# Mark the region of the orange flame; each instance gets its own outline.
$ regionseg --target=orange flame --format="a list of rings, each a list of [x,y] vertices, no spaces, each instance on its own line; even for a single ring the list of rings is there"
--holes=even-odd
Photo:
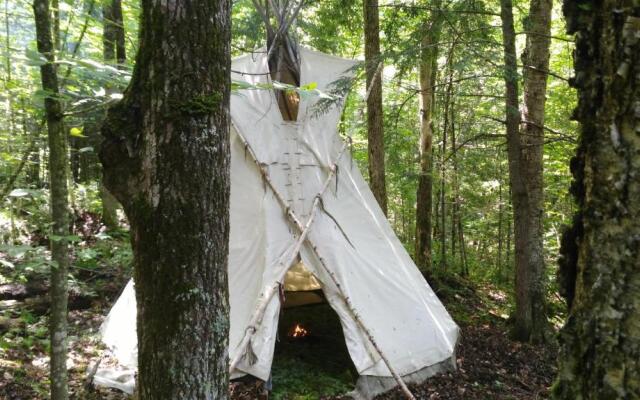
[[[308,330],[298,323],[297,322],[294,326],[293,325],[289,331],[288,337],[298,338],[301,338],[306,336],[309,334]]]

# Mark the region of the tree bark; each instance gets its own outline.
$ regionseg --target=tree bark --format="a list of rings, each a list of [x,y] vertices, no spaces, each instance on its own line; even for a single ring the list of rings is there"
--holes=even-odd
[[[103,57],[106,64],[116,64],[117,68],[121,68],[126,61],[125,42],[125,34],[123,21],[121,0],[109,0],[103,4]],[[102,220],[106,228],[110,230],[117,229],[119,224],[117,212],[119,204],[115,197],[111,194],[102,182],[100,182],[99,189],[102,206]],[[111,87],[107,87],[107,92],[113,92],[115,88]]]
[[[365,58],[366,66],[367,108],[368,154],[369,183],[373,194],[386,216],[387,214],[387,200],[385,176],[385,162],[382,93],[382,60],[380,52],[379,25],[379,15],[378,0],[364,0],[363,6],[364,12]]]
[[[517,308],[515,314],[514,337],[519,340],[526,341],[532,339],[537,340],[541,338],[538,334],[538,326],[534,324],[534,307],[532,297],[532,292],[537,290],[530,287],[537,276],[537,271],[530,270],[531,250],[534,246],[530,246],[531,234],[536,231],[535,223],[530,223],[529,218],[533,214],[530,210],[530,197],[526,173],[536,170],[531,164],[532,158],[529,154],[530,149],[523,149],[523,143],[519,130],[521,119],[519,110],[517,61],[513,17],[513,6],[511,0],[501,0],[501,13],[505,70],[505,85],[507,150],[513,209],[516,276],[515,282]],[[537,313],[536,323],[541,319]]]
[[[50,9],[52,13],[51,16],[53,24],[52,28],[53,32],[53,40],[52,40],[54,48],[57,52],[61,50],[61,46],[60,23],[60,15],[59,0],[52,0]]]
[[[6,73],[4,85],[7,101],[7,105],[9,117],[9,136],[12,137],[16,134],[16,119],[14,110],[12,74],[11,57],[11,34],[9,18],[9,5],[8,7],[9,0],[5,0],[5,5],[4,9],[5,13],[5,44],[6,48],[5,57],[5,63]]]
[[[123,22],[122,5],[120,0],[109,0],[103,4],[103,56],[104,60],[111,63],[115,62],[119,65],[123,64],[126,60],[125,33]]]
[[[434,87],[437,70],[438,44],[442,22],[440,16],[435,12],[431,12],[429,21],[425,21],[423,28],[421,46],[419,70],[420,98],[420,141],[419,145],[420,161],[420,173],[418,184],[416,206],[416,226],[415,259],[417,266],[424,270],[430,270],[432,266],[432,234],[433,226],[432,219],[433,197],[433,120]],[[436,1],[435,7],[440,8],[440,1]]]
[[[576,3],[565,0],[564,9],[569,33],[575,34],[576,46],[574,57],[576,74],[571,84],[578,89],[578,106],[574,114],[582,127],[577,154],[571,163],[574,180],[571,190],[578,203],[578,213],[570,230],[565,233],[562,240],[561,273],[574,277],[564,282],[564,292],[573,294],[567,322],[561,333],[561,349],[558,377],[552,392],[555,399],[640,399],[640,201],[640,143],[638,134],[640,129],[640,6],[616,0],[606,0],[599,2]]]
[[[456,113],[455,102],[452,98],[450,108],[451,145],[451,154],[452,174],[451,178],[452,182],[451,209],[451,259],[454,264],[456,263],[456,255],[458,234],[457,233],[458,221],[460,217],[459,212],[459,193],[456,148],[456,134],[455,130],[456,128],[455,117]]]
[[[447,235],[446,220],[447,211],[446,206],[446,156],[448,129],[448,96],[445,95],[443,111],[444,122],[442,132],[442,143],[440,155],[440,219],[441,217],[440,226],[440,266],[441,270],[445,269],[447,264],[446,255],[446,245],[447,247],[446,239]]]
[[[230,16],[231,4],[229,0],[209,1],[193,1],[179,0],[169,3],[157,0],[143,0],[142,5],[140,44],[133,76],[122,100],[109,110],[101,132],[105,138],[100,153],[106,186],[122,204],[131,226],[138,311],[138,393],[141,400],[186,399],[227,399],[229,371],[228,348],[229,311],[227,271],[229,223],[229,165]]]
[[[506,230],[505,235],[506,233],[505,256],[505,268],[508,272],[511,268],[512,240],[512,219],[509,214],[510,210],[512,214],[512,209],[510,200],[506,200],[508,201],[507,206],[507,223]],[[509,194],[511,193],[509,190]]]
[[[469,273],[467,258],[466,253],[466,245],[464,237],[464,233],[463,228],[462,219],[461,216],[458,220],[458,229],[457,227],[459,238],[460,247],[461,267],[462,275],[466,277]]]
[[[69,251],[68,247],[69,223],[67,176],[67,145],[64,131],[62,110],[58,96],[59,90],[57,72],[54,62],[54,44],[52,38],[51,14],[48,0],[34,0],[33,6],[36,26],[37,48],[47,61],[40,69],[43,90],[50,94],[45,100],[45,111],[48,131],[51,213],[52,217],[51,246],[52,261],[51,272],[51,303],[49,320],[51,341],[50,361],[51,400],[68,400],[66,359],[67,355],[67,274],[69,263]]]
[[[516,338],[525,341],[544,342],[548,324],[545,310],[546,298],[543,228],[544,201],[543,192],[543,172],[544,114],[548,73],[552,0],[531,0],[529,17],[525,25],[527,32],[526,47],[523,56],[523,96],[522,125],[520,139],[521,175],[526,185],[527,201],[527,209],[516,209],[518,213],[524,214],[524,218],[517,219],[525,224],[522,228],[525,236],[526,257],[516,262],[516,304],[514,333]]]
[[[440,247],[441,256],[440,257],[440,266],[443,271],[447,267],[447,245],[446,240],[447,236],[446,221],[447,212],[446,205],[446,155],[448,136],[452,115],[451,110],[453,83],[452,83],[454,71],[452,67],[456,43],[455,39],[448,52],[446,70],[446,86],[443,103],[443,118],[442,141],[442,146],[440,168],[441,168],[440,191],[441,214]],[[454,226],[452,217],[452,227]]]
[[[503,186],[502,182],[503,170],[500,163],[498,174],[499,172],[498,182],[499,186],[498,187],[498,243],[497,266],[498,274],[500,281],[505,281],[506,274],[503,268],[502,256],[503,248],[503,236],[504,232],[503,227],[503,217],[504,213],[503,198]]]

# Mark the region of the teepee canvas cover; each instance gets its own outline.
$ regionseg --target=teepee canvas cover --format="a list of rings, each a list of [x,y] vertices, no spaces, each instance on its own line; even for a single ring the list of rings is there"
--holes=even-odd
[[[327,301],[339,316],[351,358],[360,375],[357,390],[366,398],[394,386],[399,374],[406,381],[422,380],[445,367],[452,367],[458,328],[422,276],[394,233],[351,157],[346,144],[337,134],[341,109],[336,106],[319,115],[314,107],[319,98],[301,97],[297,121],[283,121],[272,90],[239,90],[231,99],[231,223],[229,269],[231,377],[249,374],[264,380],[268,379],[272,365],[280,308],[279,281],[290,289],[321,286]],[[135,369],[135,303],[133,285],[129,284],[109,315],[103,327],[103,338],[124,368]],[[331,83],[348,73],[355,62],[300,48],[301,85],[315,83],[320,91],[326,91]],[[233,59],[231,79],[254,84],[270,82],[265,52],[257,52]],[[116,386],[128,391],[132,389],[132,375],[105,368],[96,373],[96,382]]]

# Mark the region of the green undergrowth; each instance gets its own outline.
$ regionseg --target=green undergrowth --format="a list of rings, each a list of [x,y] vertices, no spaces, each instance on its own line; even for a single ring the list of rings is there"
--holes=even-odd
[[[331,373],[322,370],[313,365],[290,358],[284,358],[277,363],[273,369],[273,379],[275,384],[271,399],[277,400],[314,400],[324,396],[329,396],[340,395],[353,389],[354,376],[350,371],[346,370],[341,371],[341,375],[335,372]]]
[[[272,374],[273,386],[272,399],[277,400],[312,400],[342,394],[352,390],[358,375],[349,356],[339,320],[334,311],[326,304],[284,309],[281,314],[279,324],[279,339],[276,345]],[[297,324],[308,330],[309,336],[300,339],[290,338],[287,333]]]

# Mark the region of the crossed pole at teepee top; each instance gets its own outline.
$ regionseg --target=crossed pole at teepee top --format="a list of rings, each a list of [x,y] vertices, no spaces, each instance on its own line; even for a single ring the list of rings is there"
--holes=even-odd
[[[344,143],[334,162],[329,168],[329,173],[320,190],[314,199],[308,220],[303,224],[275,186],[264,164],[260,163],[256,154],[250,144],[242,134],[239,129],[235,129],[236,133],[258,168],[263,178],[280,204],[287,217],[300,231],[300,235],[290,251],[286,252],[282,257],[290,256],[286,261],[281,258],[280,264],[285,267],[274,283],[263,291],[245,331],[242,339],[238,347],[241,351],[237,352],[230,365],[230,371],[234,370],[242,359],[249,354],[254,354],[252,349],[251,340],[261,322],[267,307],[271,299],[279,290],[281,284],[284,280],[287,272],[296,262],[302,245],[307,242],[313,250],[321,265],[336,287],[340,297],[344,302],[355,321],[366,334],[370,342],[377,352],[408,399],[415,400],[413,395],[402,378],[395,370],[388,359],[381,350],[371,332],[364,324],[361,318],[332,271],[328,268],[324,258],[320,256],[317,248],[308,238],[308,233],[313,222],[320,202],[324,193],[337,172],[337,165],[345,152],[348,142]]]

